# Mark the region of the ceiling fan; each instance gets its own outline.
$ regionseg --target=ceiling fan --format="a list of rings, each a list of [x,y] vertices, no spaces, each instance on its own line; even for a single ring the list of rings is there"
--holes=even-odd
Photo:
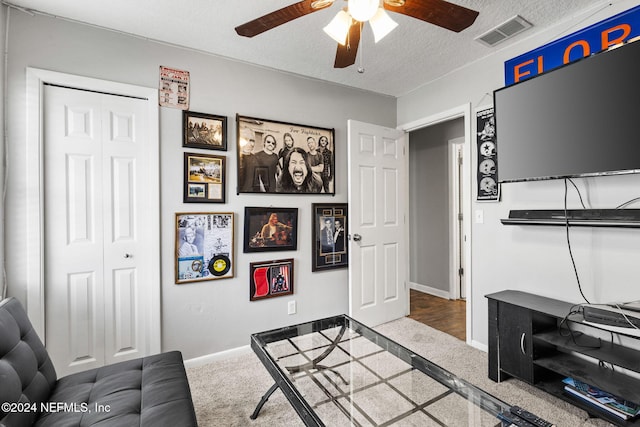
[[[397,25],[388,15],[385,11],[400,13],[447,29],[458,33],[473,24],[479,12],[442,0],[344,0],[348,3],[347,8],[340,11],[324,30],[333,38],[339,42],[334,63],[334,68],[345,68],[355,63],[362,28],[365,22],[369,22],[373,29],[376,42],[390,32]],[[337,0],[303,0],[267,14],[234,28],[238,34],[247,37],[253,37],[278,26],[314,12],[327,8]]]

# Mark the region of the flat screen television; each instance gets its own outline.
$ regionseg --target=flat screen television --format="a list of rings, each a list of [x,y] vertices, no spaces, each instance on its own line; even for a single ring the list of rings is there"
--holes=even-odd
[[[640,172],[640,42],[633,42],[605,52],[599,53],[494,92],[495,124],[498,166],[497,170],[499,183],[570,177],[589,176]]]

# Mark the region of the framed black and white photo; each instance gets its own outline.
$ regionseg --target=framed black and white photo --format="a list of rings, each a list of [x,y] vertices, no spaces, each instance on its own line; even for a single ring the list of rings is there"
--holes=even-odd
[[[190,111],[183,111],[183,147],[227,151],[227,117]]]
[[[330,195],[335,194],[335,130],[331,129],[249,117],[237,115],[238,178],[237,193],[325,194]]]
[[[175,236],[176,284],[188,283],[209,280],[221,279],[234,277],[235,260],[234,255],[234,213],[176,213]]]
[[[183,203],[225,203],[226,188],[226,170],[225,166],[226,160],[225,156],[207,155],[196,153],[184,153],[184,184]]]
[[[244,252],[260,252],[293,250],[297,250],[297,235],[298,233],[297,224],[298,208],[283,208],[245,207],[244,232]]]
[[[312,235],[313,248],[312,249],[312,271],[325,270],[329,269],[344,268],[348,266],[348,233],[347,229],[348,213],[348,204],[324,204],[314,203],[312,206],[313,215],[312,222],[313,226]]]

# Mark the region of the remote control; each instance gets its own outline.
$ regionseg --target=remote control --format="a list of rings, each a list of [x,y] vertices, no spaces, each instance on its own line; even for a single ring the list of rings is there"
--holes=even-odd
[[[535,425],[511,413],[504,412],[499,414],[498,413],[498,418],[504,422],[508,423],[508,427],[536,427]]]
[[[510,408],[510,412],[520,418],[525,420],[530,423],[538,427],[555,427],[555,425],[517,406],[513,406]]]

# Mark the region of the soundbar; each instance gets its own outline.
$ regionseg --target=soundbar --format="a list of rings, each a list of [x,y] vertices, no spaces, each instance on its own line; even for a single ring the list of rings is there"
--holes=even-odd
[[[562,226],[568,224],[571,226],[588,226],[592,227],[596,226],[613,227],[640,227],[640,209],[576,209],[568,210],[559,209],[555,210],[510,210],[508,219],[501,219],[502,224],[509,225],[553,225]]]
[[[596,306],[584,305],[583,308],[583,312],[584,320],[588,322],[617,327],[628,328],[640,328],[640,319],[638,316],[638,312],[601,305]]]

